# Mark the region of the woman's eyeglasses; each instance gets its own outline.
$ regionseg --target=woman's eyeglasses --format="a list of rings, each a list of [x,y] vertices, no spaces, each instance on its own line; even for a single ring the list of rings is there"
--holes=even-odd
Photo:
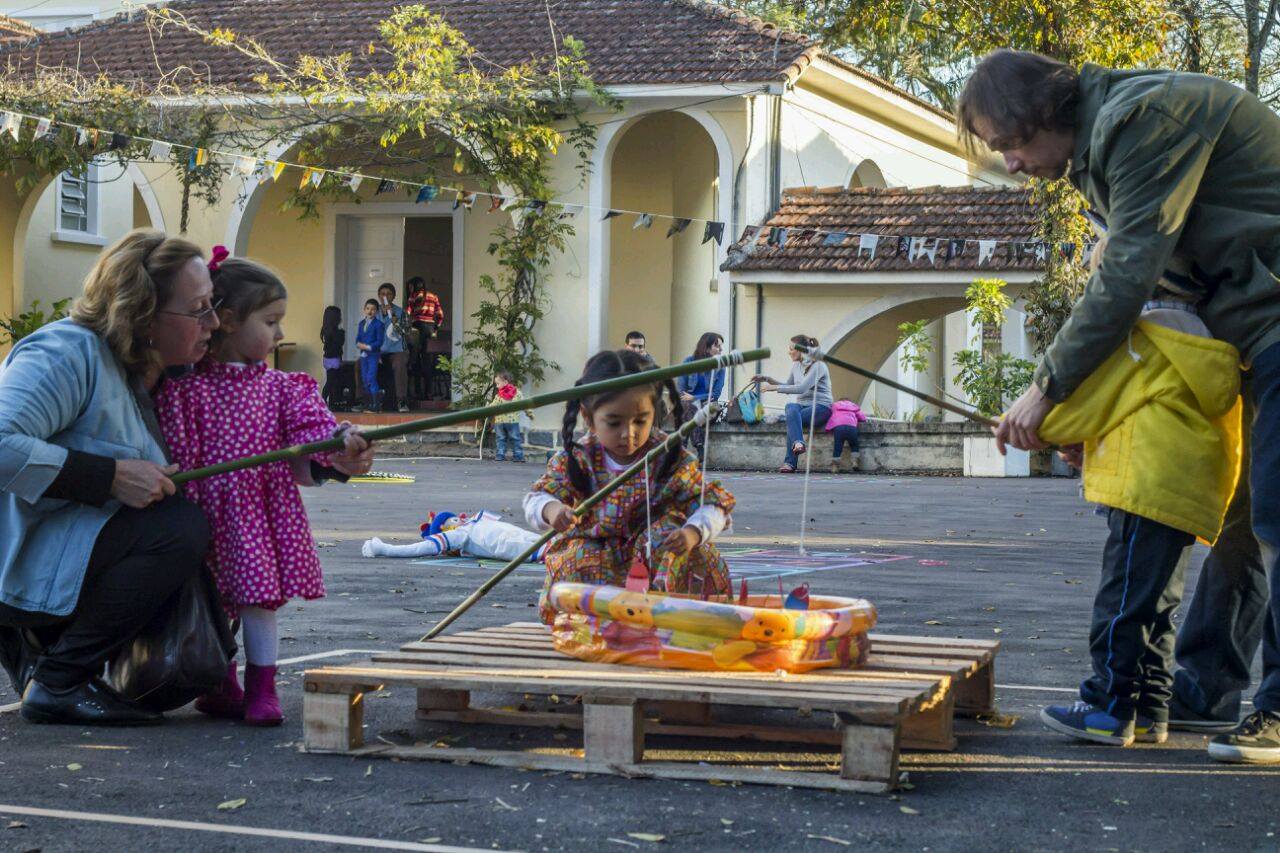
[[[203,325],[210,325],[216,318],[216,313],[221,306],[222,300],[217,300],[208,307],[195,312],[185,312],[157,309],[157,313],[186,317],[193,320]]]

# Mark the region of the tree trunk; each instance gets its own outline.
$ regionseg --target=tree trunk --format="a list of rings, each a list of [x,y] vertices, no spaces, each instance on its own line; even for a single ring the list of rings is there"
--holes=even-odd
[[[1261,69],[1264,53],[1276,22],[1279,0],[1245,0],[1244,5],[1246,40],[1246,54],[1245,85],[1246,90],[1255,95],[1259,94]]]
[[[1177,4],[1177,13],[1183,20],[1186,32],[1185,45],[1183,60],[1183,70],[1195,73],[1204,73],[1203,48],[1203,35],[1204,11],[1199,4],[1199,0],[1183,0]]]

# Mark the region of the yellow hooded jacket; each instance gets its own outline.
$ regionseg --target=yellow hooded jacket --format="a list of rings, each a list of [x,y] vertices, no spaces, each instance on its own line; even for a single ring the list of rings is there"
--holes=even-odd
[[[1212,544],[1220,534],[1225,513],[1240,474],[1241,424],[1239,353],[1231,344],[1166,328],[1146,320],[1137,322],[1128,345],[1120,347],[1065,400],[1051,411],[1038,432],[1042,440],[1061,446],[1084,442],[1084,487],[1086,500],[1129,512],[1193,534]]]

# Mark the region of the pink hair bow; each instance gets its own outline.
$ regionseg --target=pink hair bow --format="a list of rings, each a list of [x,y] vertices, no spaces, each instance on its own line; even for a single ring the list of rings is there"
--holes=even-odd
[[[212,248],[212,256],[207,265],[210,273],[214,273],[218,271],[222,262],[230,256],[229,250],[224,245],[218,245]]]

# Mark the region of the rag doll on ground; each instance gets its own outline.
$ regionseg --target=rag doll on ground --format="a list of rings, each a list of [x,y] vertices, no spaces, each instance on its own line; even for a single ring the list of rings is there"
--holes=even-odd
[[[458,515],[447,512],[432,513],[427,522],[422,525],[422,541],[406,545],[392,545],[374,537],[364,542],[361,552],[364,557],[388,557],[409,558],[463,556],[509,561],[514,559],[534,544],[540,535],[501,520],[501,515],[483,509],[476,516]],[[545,545],[530,557],[530,562],[541,562]]]

